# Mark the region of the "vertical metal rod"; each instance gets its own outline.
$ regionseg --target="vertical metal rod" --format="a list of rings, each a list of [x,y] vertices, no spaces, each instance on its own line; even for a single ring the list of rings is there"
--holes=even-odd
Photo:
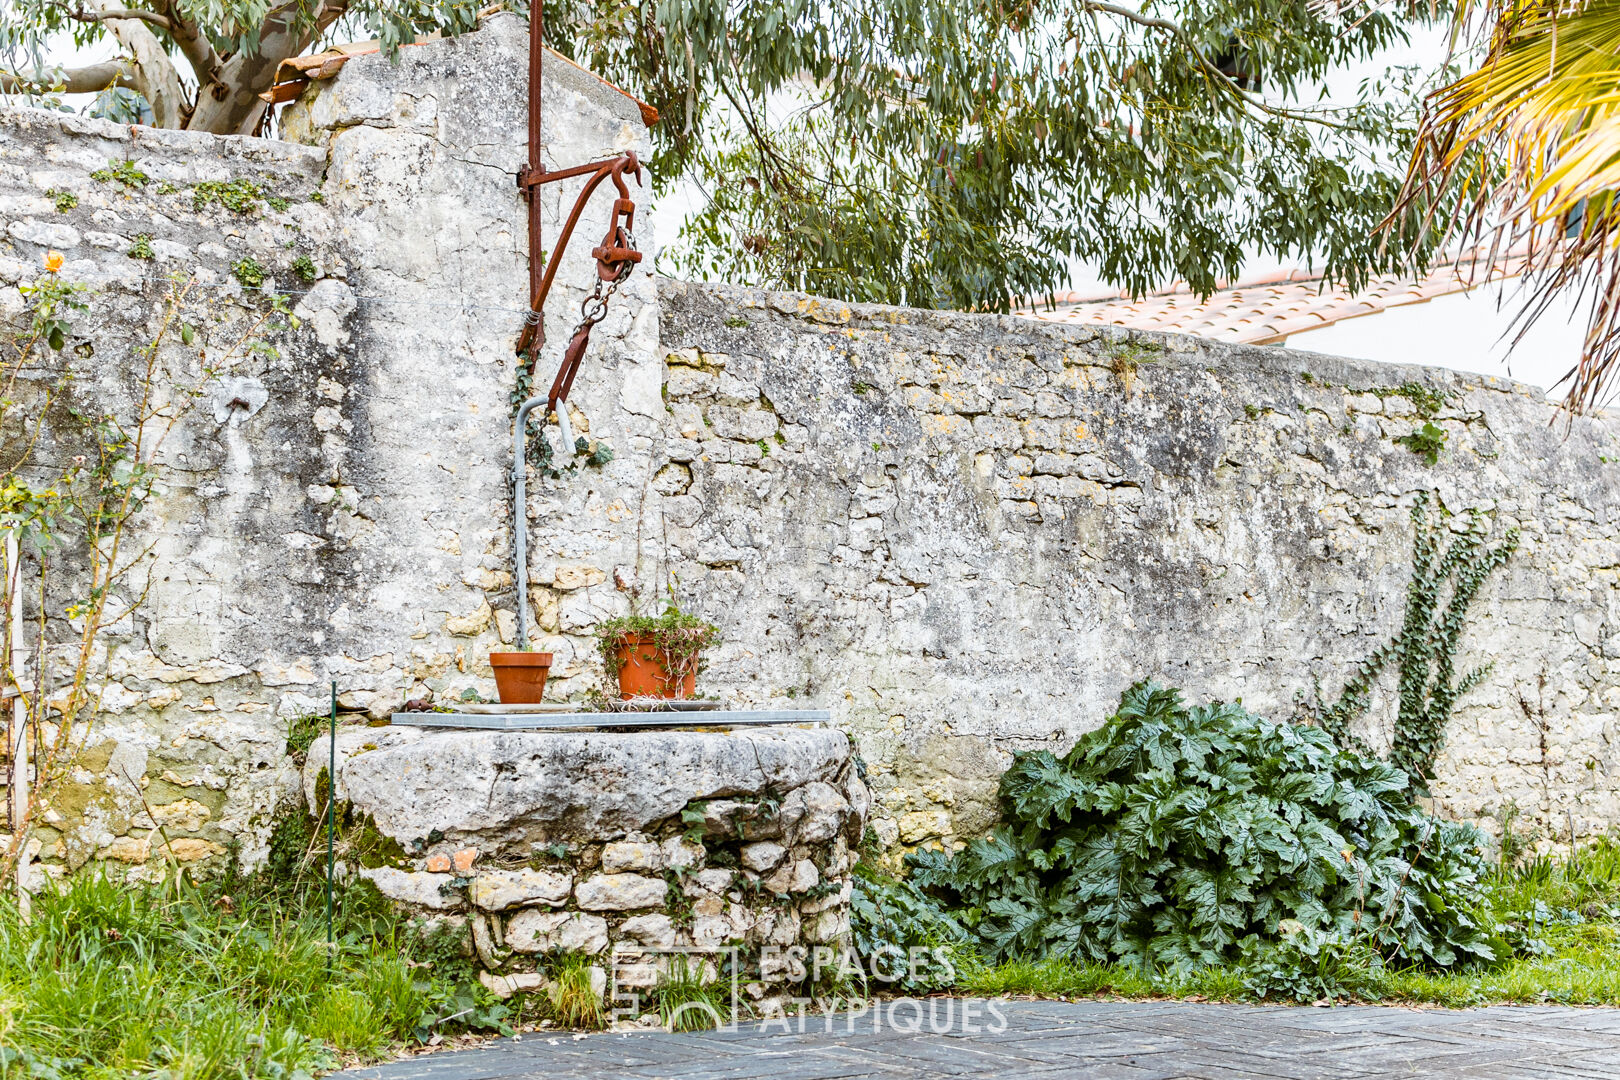
[[[537,396],[525,401],[519,408],[515,424],[513,473],[514,489],[514,541],[515,573],[517,588],[517,647],[519,651],[527,649],[527,595],[528,573],[527,567],[526,460],[527,425],[529,415],[534,408],[547,406],[547,397]],[[559,415],[567,406],[559,403]]]
[[[545,173],[542,149],[543,79],[544,30],[543,0],[530,0],[530,30],[528,86],[528,168],[536,177]],[[529,252],[529,297],[539,297],[543,268],[542,209],[538,184],[526,187]],[[538,313],[531,313],[531,318],[542,318],[536,327],[528,361],[531,371],[535,369],[545,338],[543,319]]]
[[[8,660],[17,696],[13,699],[8,736],[10,747],[10,824],[14,832],[22,830],[27,815],[30,789],[27,726],[29,711],[25,704],[23,672],[26,661],[26,649],[22,637],[21,559],[17,531],[7,530],[5,545],[5,568],[9,602],[7,616]],[[16,868],[16,892],[22,917],[29,918],[31,903],[23,884],[27,878],[29,859],[27,836],[18,839],[20,845]],[[36,679],[30,687],[37,697],[43,686],[43,677]]]
[[[25,734],[26,711],[21,691],[23,666],[26,658],[21,636],[22,616],[22,598],[20,586],[20,550],[15,530],[8,530],[5,541],[6,583],[9,605],[7,617],[9,661],[13,681],[19,686],[18,696],[14,697],[9,732],[11,777],[11,797],[10,818],[13,829],[19,828],[26,812],[28,783],[27,778],[27,748]]]
[[[335,744],[337,705],[337,691],[335,680],[331,684],[329,735],[329,751],[327,821],[326,923],[327,939],[327,968],[329,977],[333,966],[335,949],[333,915],[334,838],[336,785],[335,762]]]

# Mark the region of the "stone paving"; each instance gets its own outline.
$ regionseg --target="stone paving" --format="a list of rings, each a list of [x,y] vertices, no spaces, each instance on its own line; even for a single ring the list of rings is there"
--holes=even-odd
[[[802,1033],[797,1022],[749,1025],[735,1031],[674,1034],[659,1031],[572,1036],[532,1034],[473,1050],[432,1054],[343,1074],[343,1080],[486,1080],[614,1077],[641,1080],[852,1080],[865,1077],[923,1080],[940,1077],[1136,1080],[1328,1080],[1367,1077],[1482,1078],[1586,1078],[1620,1080],[1620,1010],[1503,1006],[1469,1010],[1407,1009],[1374,1006],[1310,1008],[1158,1002],[996,1002],[1005,1027],[981,1009],[969,1019],[958,1001],[936,999],[922,1003],[946,1033],[934,1034],[925,1010],[921,1032],[906,1031],[916,1014],[907,1006],[885,1016],[806,1018]]]

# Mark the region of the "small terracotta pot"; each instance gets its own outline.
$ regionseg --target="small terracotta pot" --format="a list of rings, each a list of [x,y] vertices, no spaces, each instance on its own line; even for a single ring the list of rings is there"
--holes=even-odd
[[[550,652],[491,652],[488,657],[494,672],[500,702],[504,704],[537,704],[541,702],[553,657]]]
[[[652,636],[622,635],[615,645],[615,655],[620,668],[619,675],[621,700],[643,697],[674,699],[688,699],[695,696],[696,662],[678,679],[671,674],[670,658],[666,650],[659,648]]]

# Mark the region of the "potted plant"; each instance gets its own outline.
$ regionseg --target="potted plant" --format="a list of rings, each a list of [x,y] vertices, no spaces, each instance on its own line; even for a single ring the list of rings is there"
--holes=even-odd
[[[490,652],[489,661],[494,671],[499,701],[503,704],[537,704],[541,702],[553,657],[551,652],[526,651]]]
[[[719,628],[679,609],[672,598],[662,615],[655,617],[632,614],[603,622],[594,632],[607,673],[618,678],[621,700],[643,697],[685,699],[695,696],[695,679],[702,665],[701,652],[719,641]]]

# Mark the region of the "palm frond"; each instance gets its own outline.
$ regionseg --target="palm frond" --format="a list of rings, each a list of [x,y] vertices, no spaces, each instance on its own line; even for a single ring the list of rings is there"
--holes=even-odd
[[[1528,298],[1516,321],[1518,340],[1554,299],[1571,291],[1591,305],[1582,356],[1569,376],[1568,406],[1575,412],[1604,405],[1620,368],[1620,85],[1620,0],[1586,0],[1572,3],[1541,0],[1463,0],[1457,11],[1456,41],[1488,34],[1488,50],[1479,68],[1429,95],[1401,199],[1383,226],[1391,231],[1438,228],[1455,249],[1493,265],[1508,251],[1524,252]]]

